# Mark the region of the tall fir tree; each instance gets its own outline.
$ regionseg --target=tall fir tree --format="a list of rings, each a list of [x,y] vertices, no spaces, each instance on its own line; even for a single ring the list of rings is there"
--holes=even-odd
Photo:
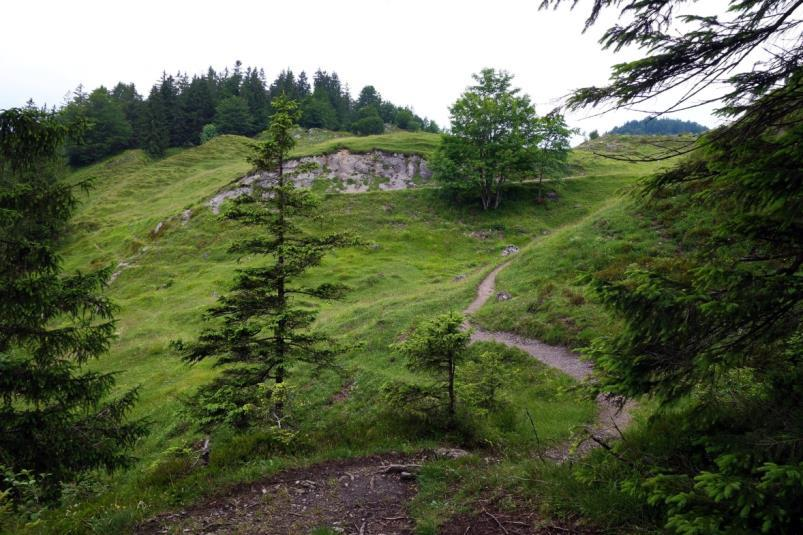
[[[253,120],[247,103],[243,97],[239,96],[232,96],[222,100],[217,104],[214,124],[220,133],[225,134],[247,135],[253,131]]]
[[[268,94],[265,86],[264,73],[254,68],[248,68],[241,89],[241,95],[247,104],[252,121],[248,134],[254,134],[264,130],[267,124],[268,114]]]
[[[38,474],[48,474],[44,481],[49,492],[56,493],[57,483],[85,469],[104,467],[110,470],[129,461],[127,450],[146,431],[142,421],[125,419],[136,400],[136,391],[127,391],[114,398],[108,398],[115,385],[114,374],[83,370],[84,364],[106,353],[115,330],[114,305],[101,293],[111,272],[108,268],[92,273],[63,274],[57,246],[77,202],[76,194],[86,183],[72,184],[59,180],[63,166],[59,156],[62,144],[70,129],[62,120],[37,110],[11,109],[0,113],[0,304],[0,413],[0,464],[14,472],[26,469]]]
[[[299,115],[296,103],[281,96],[273,101],[274,111],[268,131],[268,140],[257,148],[251,161],[257,172],[269,174],[264,182],[256,182],[251,193],[238,198],[224,217],[255,229],[256,233],[232,246],[231,253],[266,259],[264,265],[238,270],[233,290],[210,309],[208,315],[218,325],[203,332],[197,342],[184,349],[184,358],[191,363],[218,356],[216,364],[225,367],[219,378],[199,391],[196,401],[203,423],[225,422],[241,426],[254,423],[253,407],[276,391],[270,384],[279,385],[285,381],[290,367],[299,361],[322,367],[331,366],[344,347],[326,335],[310,330],[317,311],[309,304],[309,299],[337,299],[346,289],[341,285],[326,283],[311,287],[293,283],[310,268],[319,265],[325,254],[332,249],[349,245],[353,240],[346,234],[315,236],[306,233],[299,224],[302,219],[318,216],[318,203],[308,190],[295,188],[293,175],[309,171],[308,166],[298,166],[289,174],[285,168],[286,159],[295,142],[292,133]],[[277,398],[269,414],[280,424],[283,417],[283,402]]]
[[[208,80],[204,77],[195,76],[190,82],[186,89],[180,94],[180,102],[184,117],[187,122],[186,130],[189,138],[187,141],[194,143],[198,142],[200,138],[200,134],[204,126],[214,121],[215,105]]]
[[[161,94],[157,85],[152,88],[143,111],[140,128],[141,136],[141,147],[150,155],[154,157],[162,156],[170,144],[169,130]]]
[[[120,82],[111,90],[111,95],[120,105],[127,120],[132,127],[133,133],[130,141],[128,145],[129,148],[139,146],[140,133],[138,129],[141,122],[141,116],[143,112],[144,102],[141,95],[137,91],[134,83],[126,84]]]

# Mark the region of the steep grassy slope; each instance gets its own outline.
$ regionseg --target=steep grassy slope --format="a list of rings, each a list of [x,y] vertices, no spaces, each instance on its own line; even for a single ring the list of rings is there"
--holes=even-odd
[[[352,152],[359,153],[369,152],[373,150],[379,150],[394,153],[415,154],[428,158],[432,156],[440,141],[440,135],[426,132],[415,132],[400,131],[392,133],[370,136],[359,136],[337,137],[317,143],[299,147],[293,151],[294,156],[307,156],[330,153],[342,149],[347,149]]]
[[[419,381],[387,347],[419,320],[440,312],[463,309],[472,299],[477,281],[500,260],[503,246],[545,242],[588,224],[589,215],[616,204],[616,197],[646,168],[619,164],[594,175],[595,156],[580,155],[587,176],[552,184],[560,199],[542,206],[535,203],[535,191],[528,185],[512,188],[499,211],[485,213],[474,206],[455,206],[435,189],[327,196],[323,204],[324,218],[309,227],[315,231],[353,230],[371,245],[338,252],[309,278],[347,283],[353,290],[343,302],[324,304],[318,324],[322,329],[365,344],[342,360],[342,372],[315,375],[303,368],[295,369],[292,383],[297,390],[295,425],[305,440],[296,452],[270,448],[256,435],[237,437],[221,432],[215,436],[211,467],[193,470],[173,461],[173,450],[190,446],[200,436],[182,413],[181,398],[217,373],[208,363],[191,367],[181,363],[168,347],[170,340],[194,338],[203,326],[203,312],[227,287],[235,269],[252,261],[232,257],[226,250],[244,231],[214,216],[204,205],[209,196],[247,171],[248,139],[224,135],[200,147],[174,152],[156,162],[133,150],[75,173],[73,180],[93,178],[95,187],[76,214],[73,234],[63,250],[68,269],[119,266],[108,293],[119,306],[117,337],[109,355],[92,366],[117,371],[120,388],[141,385],[141,398],[135,413],[152,421],[152,433],[136,449],[140,460],[132,470],[101,478],[103,493],[65,513],[64,508],[53,512],[42,529],[59,533],[79,526],[106,533],[127,528],[135,521],[174,504],[186,502],[221,485],[251,479],[290,465],[327,457],[350,456],[389,449],[412,450],[455,439],[390,417],[378,394],[383,383],[398,378]],[[569,392],[570,380],[528,359],[506,351],[507,382],[503,394],[512,409],[481,421],[471,445],[522,453],[566,438],[574,426],[593,419],[594,405]],[[432,151],[434,140],[430,135],[400,133],[345,141],[354,150]],[[335,149],[349,137],[322,141],[319,136],[309,143],[302,139],[298,152],[311,154]],[[514,295],[520,292],[512,280],[530,280],[513,267],[528,265],[538,246],[532,244],[509,270]],[[527,414],[537,415],[538,435],[534,436]],[[421,510],[429,518],[441,518],[443,510]]]
[[[497,288],[510,294],[512,299],[500,302],[490,301],[474,316],[477,321],[490,330],[513,332],[547,342],[577,348],[585,347],[596,337],[614,332],[617,328],[615,320],[597,303],[584,282],[585,277],[599,271],[620,272],[632,263],[648,263],[649,259],[665,252],[669,246],[637,210],[636,201],[626,194],[633,188],[631,183],[586,216],[531,244],[498,277]],[[644,158],[663,154],[665,150],[688,144],[695,139],[690,136],[605,136],[585,143],[572,153],[570,163],[574,171],[582,176],[588,173],[606,173],[612,178],[623,172],[645,176],[671,163],[675,160],[631,164],[599,155],[608,155],[618,158]]]
[[[633,262],[644,263],[669,247],[641,216],[636,213],[629,202],[615,199],[574,224],[562,228],[528,248],[498,277],[497,288],[510,294],[511,300],[489,303],[474,316],[483,325],[492,330],[513,332],[550,343],[577,348],[586,346],[596,337],[610,333],[617,328],[615,322],[596,301],[584,282],[584,276],[603,270],[620,272]]]

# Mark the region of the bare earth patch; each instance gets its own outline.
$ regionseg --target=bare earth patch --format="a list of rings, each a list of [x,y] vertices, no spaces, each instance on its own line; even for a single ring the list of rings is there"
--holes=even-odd
[[[395,470],[385,472],[390,465],[420,464],[425,459],[424,454],[414,455],[387,454],[354,459],[327,462],[300,469],[287,470],[262,481],[236,488],[226,495],[178,512],[162,514],[139,526],[137,534],[194,533],[230,533],[275,535],[305,534],[316,528],[325,526],[347,535],[412,534],[413,523],[406,510],[408,503],[418,490],[414,480]]]

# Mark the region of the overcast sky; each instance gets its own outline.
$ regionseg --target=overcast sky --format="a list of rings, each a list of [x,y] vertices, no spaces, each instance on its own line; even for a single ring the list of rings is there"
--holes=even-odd
[[[616,17],[610,12],[589,32],[581,33],[591,2],[580,2],[576,10],[538,11],[539,0],[448,1],[388,0],[358,1],[289,1],[280,6],[268,1],[142,1],[132,2],[3,0],[0,10],[4,22],[0,40],[0,108],[22,105],[31,97],[38,104],[60,104],[66,94],[81,83],[89,90],[100,85],[112,86],[118,81],[133,82],[145,96],[162,71],[203,73],[209,65],[221,70],[238,59],[246,66],[264,67],[269,83],[284,67],[310,74],[319,68],[337,72],[355,97],[363,85],[372,84],[388,99],[399,105],[411,105],[417,113],[448,126],[448,107],[471,82],[470,74],[486,66],[505,69],[515,75],[514,83],[532,97],[540,114],[551,110],[571,89],[607,82],[611,65],[635,57],[633,50],[616,55],[601,50],[597,39]],[[591,110],[568,115],[570,124],[585,131],[605,131],[629,119],[645,117],[642,113],[622,111],[599,116]],[[716,124],[708,108],[684,112],[676,117],[695,120],[709,126]]]

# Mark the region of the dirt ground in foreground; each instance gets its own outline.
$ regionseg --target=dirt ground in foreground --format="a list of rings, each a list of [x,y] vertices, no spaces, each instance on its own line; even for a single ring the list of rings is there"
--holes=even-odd
[[[178,512],[162,514],[140,525],[137,534],[161,534],[165,533],[299,535],[307,534],[315,528],[325,526],[345,535],[412,534],[413,523],[407,512],[407,505],[417,490],[415,481],[398,472],[384,473],[389,465],[420,464],[424,459],[424,455],[412,456],[390,454],[327,462],[304,468],[284,471],[265,480],[235,489],[226,496],[214,499]]]

